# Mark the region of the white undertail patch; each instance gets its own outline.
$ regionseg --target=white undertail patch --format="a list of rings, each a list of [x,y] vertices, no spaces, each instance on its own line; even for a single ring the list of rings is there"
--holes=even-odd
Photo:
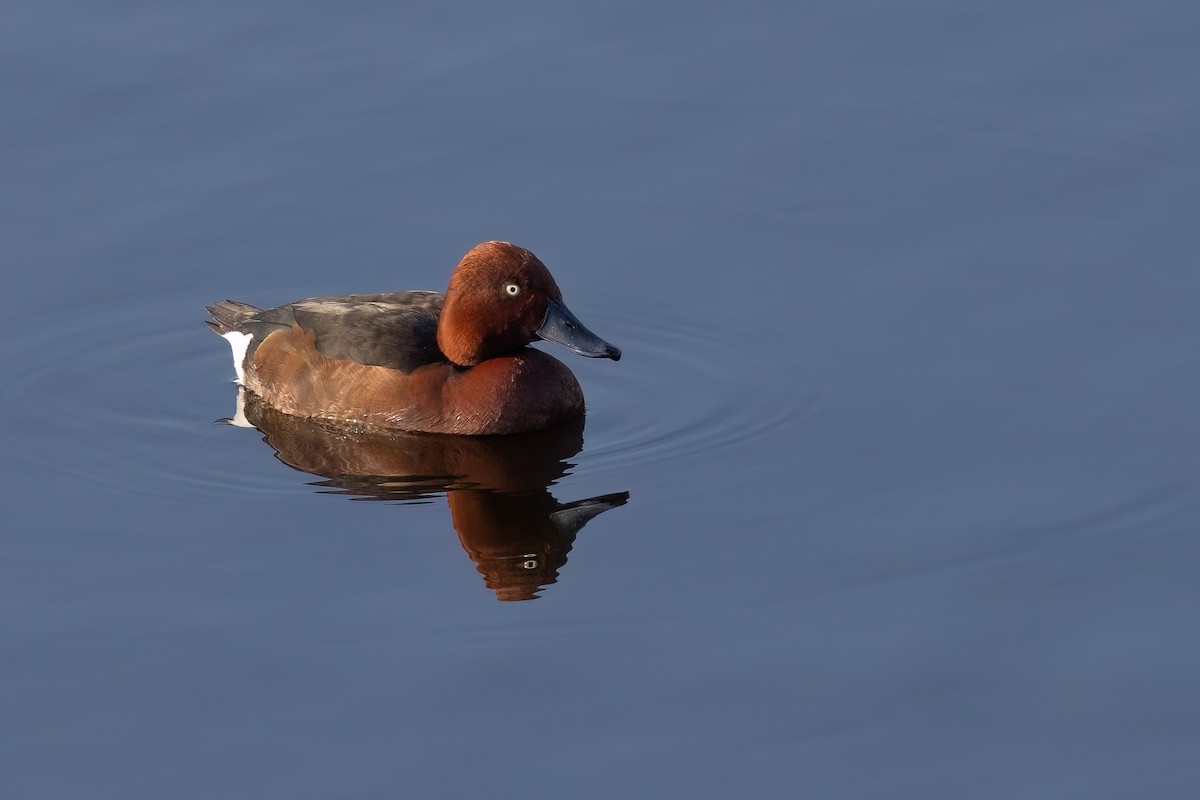
[[[238,384],[244,385],[244,363],[248,346],[253,337],[252,334],[235,331],[230,331],[222,336],[230,343]]]

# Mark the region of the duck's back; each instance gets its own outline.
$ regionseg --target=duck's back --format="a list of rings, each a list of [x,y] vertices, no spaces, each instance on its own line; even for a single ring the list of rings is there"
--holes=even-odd
[[[439,292],[410,291],[378,294],[363,294],[309,298],[258,312],[233,324],[230,328],[252,336],[246,356],[250,360],[258,346],[274,331],[290,331],[295,325],[314,336],[316,350],[325,357],[399,370],[408,373],[424,365],[447,361],[437,344],[437,328],[444,297]]]

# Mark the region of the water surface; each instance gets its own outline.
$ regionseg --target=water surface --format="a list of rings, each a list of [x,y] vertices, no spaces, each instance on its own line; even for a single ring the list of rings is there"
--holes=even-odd
[[[1200,781],[1200,646],[1190,617],[1198,602],[1199,286],[1196,11],[1182,3],[876,3],[624,4],[583,11],[538,2],[415,11],[376,2],[338,9],[289,5],[89,3],[17,3],[0,32],[0,235],[7,284],[0,294],[3,532],[0,536],[0,784],[5,797],[732,797],[1191,797]],[[626,354],[616,365],[555,353],[577,373],[589,401],[585,427],[534,447],[498,452],[351,441],[286,424],[263,433],[213,422],[236,413],[228,347],[203,326],[205,304],[228,296],[265,306],[319,294],[443,288],[455,262],[474,243],[495,237],[530,247],[551,267],[573,312]],[[506,583],[535,552],[535,582]]]

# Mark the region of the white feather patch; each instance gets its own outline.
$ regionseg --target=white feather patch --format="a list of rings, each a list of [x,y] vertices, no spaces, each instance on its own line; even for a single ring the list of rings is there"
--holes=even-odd
[[[244,363],[248,346],[253,337],[252,334],[235,331],[230,331],[222,336],[230,343],[238,384],[244,384]]]

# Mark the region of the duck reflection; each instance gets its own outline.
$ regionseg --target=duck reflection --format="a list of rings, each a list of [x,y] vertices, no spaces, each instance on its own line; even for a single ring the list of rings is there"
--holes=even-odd
[[[509,436],[471,437],[434,434],[376,433],[352,432],[280,413],[243,388],[239,390],[237,415],[227,423],[257,428],[285,465],[324,478],[313,484],[325,492],[350,495],[359,500],[426,502],[444,492],[461,544],[500,601],[533,600],[542,588],[555,582],[579,531],[594,517],[629,500],[627,491],[559,504],[548,489],[572,466],[567,460],[583,449],[583,419],[546,430]]]

